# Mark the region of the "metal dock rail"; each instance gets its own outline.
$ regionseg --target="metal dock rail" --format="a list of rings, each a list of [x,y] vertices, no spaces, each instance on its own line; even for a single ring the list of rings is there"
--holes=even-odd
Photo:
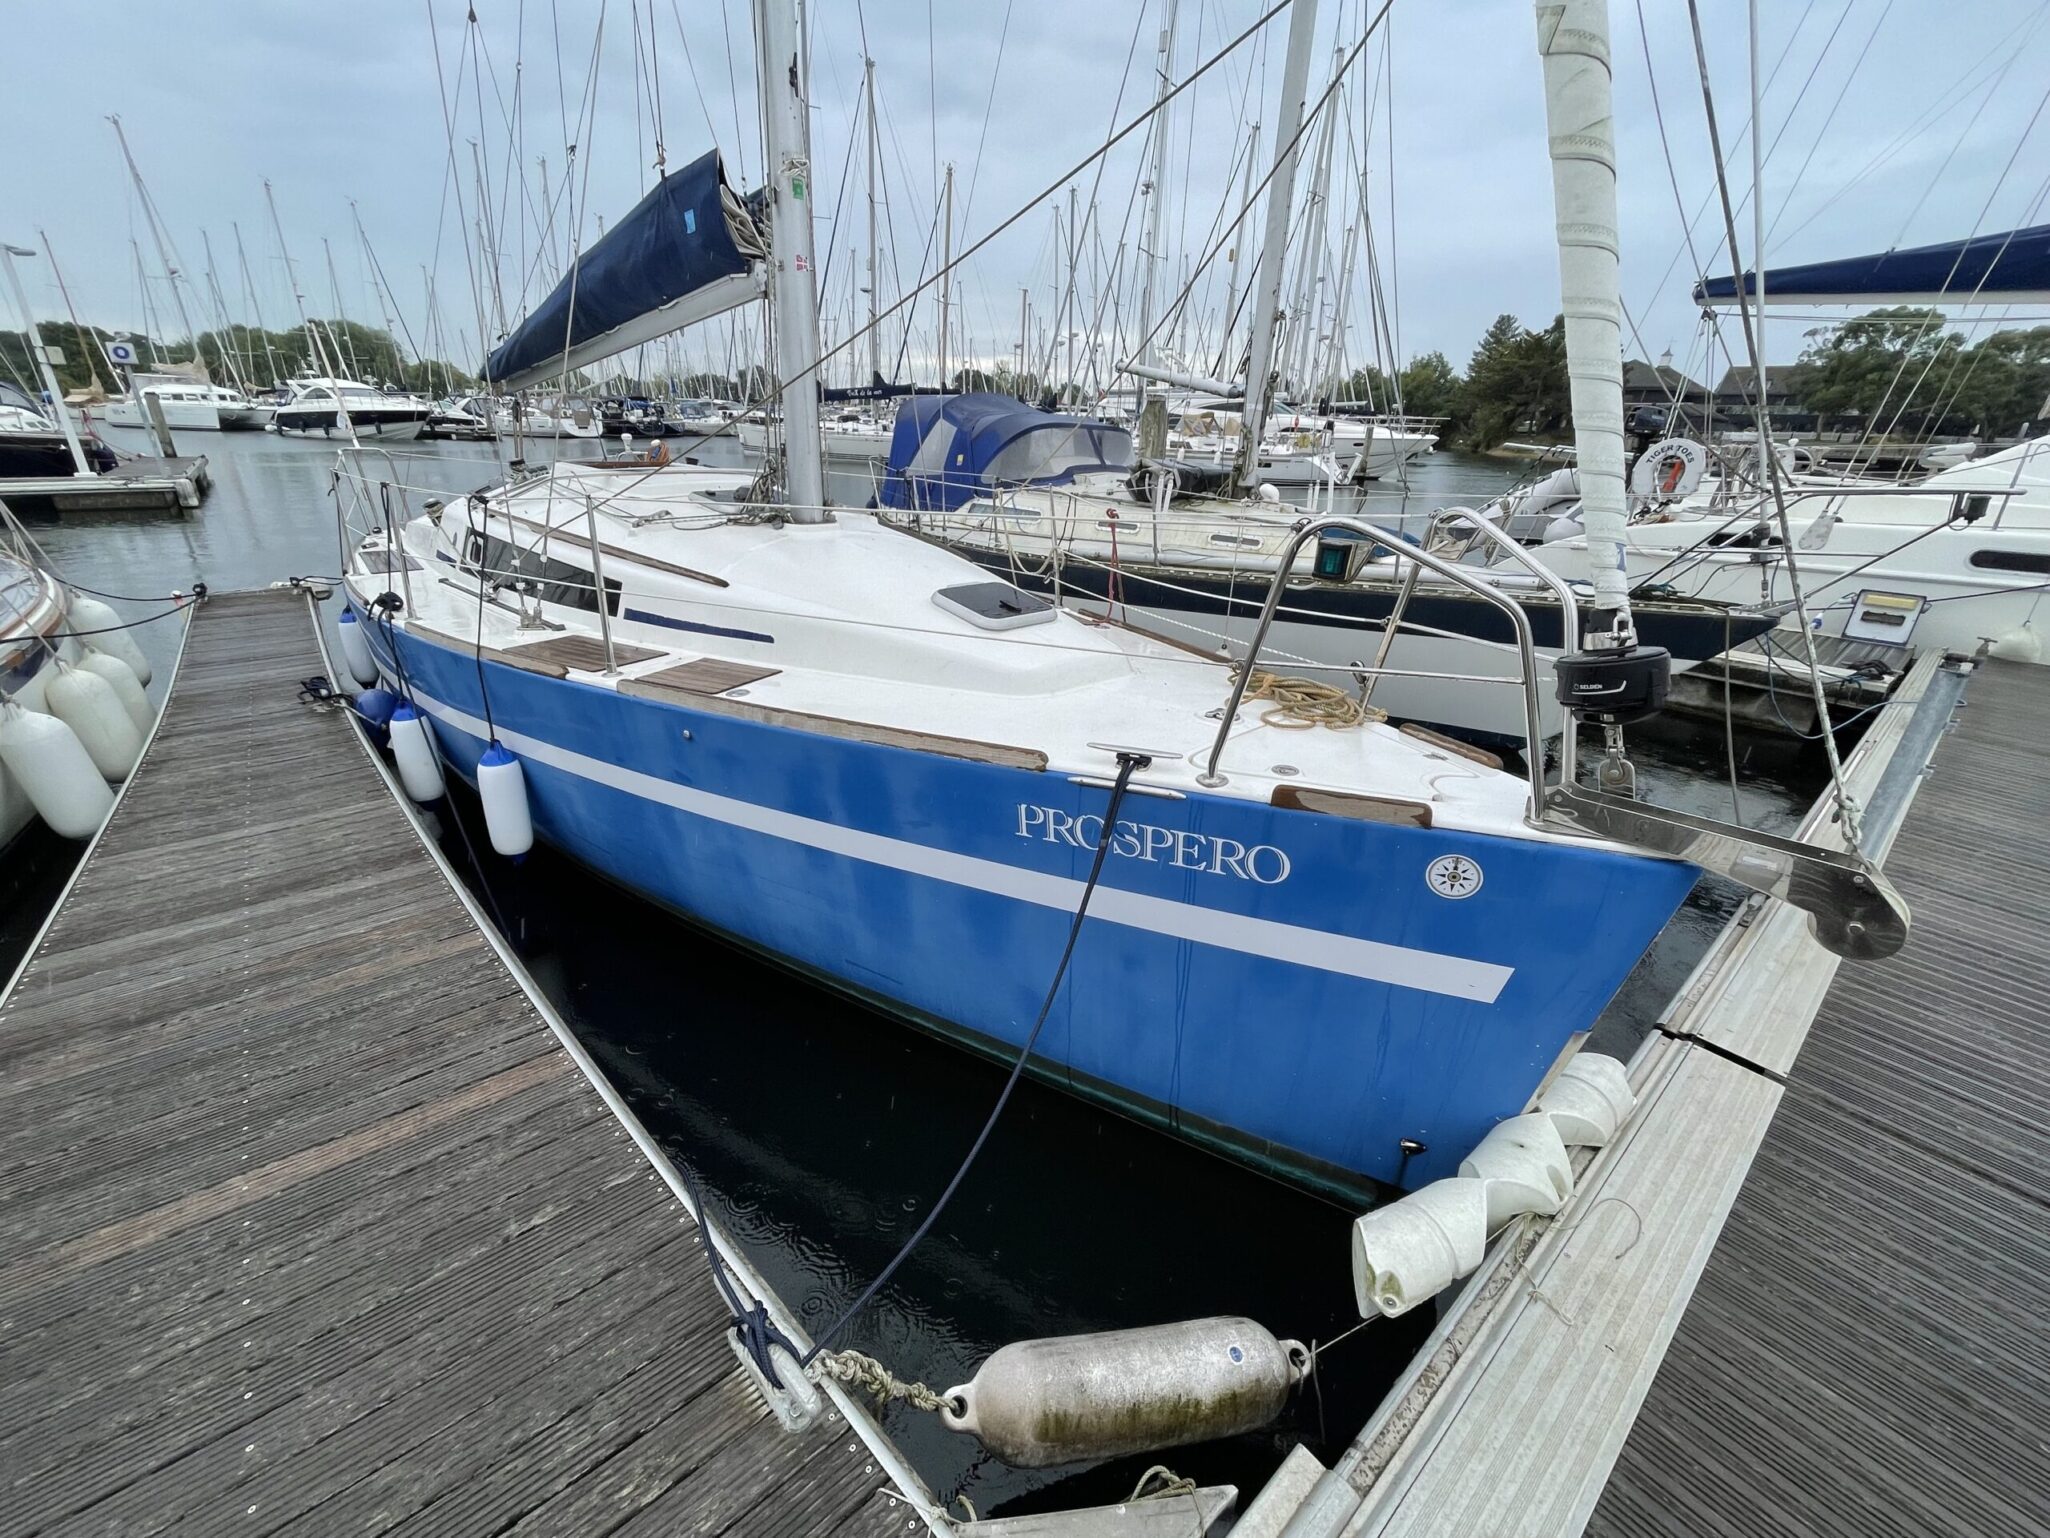
[[[927,1528],[928,1497],[861,1411],[836,1390],[808,1432],[784,1432],[738,1365],[696,1226],[665,1161],[439,867],[342,714],[299,701],[298,681],[324,669],[303,596],[254,593],[213,598],[193,613],[175,690],[143,761],[0,1007],[0,1501],[7,1533],[320,1532],[903,1534]]]
[[[1555,1219],[1518,1219],[1446,1310],[1411,1368],[1331,1471],[1299,1467],[1270,1530],[1296,1537],[1527,1535],[2000,1535],[2049,1532],[2050,1476],[2041,1429],[2049,1422],[2050,1252],[2050,959],[2050,778],[2040,748],[2050,724],[2050,669],[1993,662],[1970,672],[1971,704],[1916,789],[1967,672],[1930,654],[1871,728],[1850,765],[1850,785],[1867,810],[1866,844],[1915,909],[1905,951],[1884,963],[1842,968],[1812,940],[1798,911],[1755,900],[1725,932],[1631,1067],[1639,1107],[1613,1146],[1579,1162],[1579,1189]],[[1824,798],[1802,836],[1839,844]]]

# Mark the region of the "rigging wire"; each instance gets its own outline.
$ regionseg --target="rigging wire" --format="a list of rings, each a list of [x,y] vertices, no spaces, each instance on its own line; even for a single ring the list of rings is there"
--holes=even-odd
[[[1854,854],[1861,853],[1856,807],[1850,796],[1830,725],[1828,703],[1821,682],[1820,665],[1794,550],[1777,456],[1772,447],[1769,412],[1761,398],[1757,411],[1759,450],[1769,484],[1785,557],[1785,567],[1807,658],[1814,702],[1821,725],[1834,795],[1848,848]],[[1754,378],[1763,378],[1761,326],[1753,327],[1753,299],[1746,291],[1741,251],[1718,132],[1698,0],[1687,0],[1705,115],[1716,172],[1715,183],[1722,212],[1745,342]],[[1756,44],[1756,0],[1752,0],[1752,46],[1755,72]],[[1754,154],[1759,152],[1754,134]]]

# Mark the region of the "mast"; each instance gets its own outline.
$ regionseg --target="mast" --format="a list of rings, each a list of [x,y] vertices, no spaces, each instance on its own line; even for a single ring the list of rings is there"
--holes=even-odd
[[[224,341],[221,351],[231,379],[239,393],[248,394],[248,386],[234,346],[234,328],[217,280],[209,233],[203,227],[202,240],[206,263],[205,272],[207,288]]]
[[[118,114],[107,118],[114,128],[126,163],[134,183],[162,265],[170,285],[174,304],[193,350],[194,359],[205,377],[205,364],[200,354],[197,335],[187,313],[179,283],[179,271],[170,251],[168,239],[147,188],[131,153]]]
[[[64,404],[62,391],[51,364],[14,264],[15,256],[33,257],[38,254],[35,250],[0,242],[0,265],[4,265],[8,287],[23,324],[25,342],[51,400],[52,410],[65,437],[77,474],[88,477],[95,473],[85,454],[68,410]]]
[[[1168,97],[1172,90],[1172,57],[1177,11],[1176,0],[1166,0],[1157,49],[1157,77],[1156,108],[1151,126],[1152,148],[1150,179],[1141,192],[1148,198],[1143,246],[1144,259],[1139,308],[1140,363],[1151,364],[1155,358],[1153,332],[1165,196],[1169,120]]]
[[[37,233],[50,264],[75,333],[78,337],[83,355],[86,360],[93,389],[101,392],[105,391],[97,375],[96,356],[98,350],[91,342],[79,321],[46,233],[39,228]]]
[[[1235,328],[1241,283],[1244,213],[1251,203],[1254,167],[1258,157],[1261,128],[1256,121],[1252,126],[1245,164],[1238,214],[1227,236],[1230,246],[1228,289],[1223,312],[1222,330],[1217,365],[1218,373],[1234,374],[1231,340]]]
[[[878,209],[876,183],[879,152],[879,132],[876,111],[874,84],[875,60],[864,58],[867,126],[868,345],[869,377],[871,381],[880,378],[878,235]]]
[[[1075,361],[1076,333],[1074,327],[1076,291],[1078,277],[1079,235],[1078,189],[1070,185],[1067,226],[1068,248],[1068,268],[1066,294],[1063,314],[1066,349],[1066,388],[1080,392]]]
[[[1266,416],[1274,361],[1285,252],[1316,17],[1316,0],[1293,0],[1275,142],[1275,167],[1269,187],[1265,236],[1256,282],[1255,312],[1250,333],[1246,395],[1242,413],[1239,451],[1233,474],[1234,486],[1243,490],[1256,459]]]
[[[947,374],[952,296],[952,228],[954,167],[952,161],[946,164],[942,201],[942,266],[940,274],[938,368],[940,389],[945,392],[948,383]]]
[[[1299,276],[1297,316],[1290,333],[1286,374],[1290,387],[1299,394],[1308,392],[1317,336],[1321,325],[1320,286],[1323,280],[1323,260],[1328,224],[1329,184],[1335,124],[1340,111],[1336,96],[1320,124],[1305,215],[1305,249]],[[1333,79],[1337,79],[1344,57],[1343,47],[1334,50]]]
[[[1018,362],[1014,386],[1019,399],[1025,400],[1025,381],[1028,365],[1029,325],[1029,287],[1021,286],[1019,339],[1017,349]]]
[[[338,380],[339,368],[329,364],[318,334],[307,315],[306,306],[283,235],[270,182],[266,178],[264,185],[267,205],[298,315],[309,344],[309,363],[331,379]],[[348,412],[343,391],[337,387],[334,391],[337,415],[352,444],[358,444],[352,420]]]
[[[272,389],[280,382],[277,357],[271,342],[271,334],[263,318],[257,294],[246,258],[246,253],[237,222],[230,222],[234,233],[239,265],[244,286],[258,330],[263,334],[266,357],[272,376]]]
[[[1606,0],[1536,0],[1539,49],[1543,62],[1548,136],[1553,175],[1564,324],[1578,475],[1593,592],[1587,644],[1598,649],[1626,649],[1636,642],[1623,559],[1626,517],[1616,179]]]
[[[333,259],[330,241],[323,236],[322,241],[331,288],[331,295],[335,310],[335,317],[342,325],[342,341],[337,353],[346,352],[351,378],[360,380],[362,371],[353,349],[353,339],[348,318],[342,303],[337,273]]]
[[[765,128],[768,194],[771,200],[771,290],[776,376],[781,383],[786,497],[794,524],[827,522],[817,381],[818,321],[808,140],[808,102],[799,70],[799,42],[794,0],[756,0],[760,96]]]

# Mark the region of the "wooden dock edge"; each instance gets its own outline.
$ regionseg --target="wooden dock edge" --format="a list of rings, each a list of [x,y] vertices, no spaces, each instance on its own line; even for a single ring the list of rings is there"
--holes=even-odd
[[[1576,1191],[1556,1217],[1519,1219],[1503,1231],[1357,1437],[1288,1520],[1284,1538],[1462,1538],[1475,1533],[1578,1536],[1591,1515],[1777,1109],[1785,1076],[1835,977],[1839,961],[1811,938],[1802,912],[1761,897],[1747,902],[1725,927],[1629,1064],[1638,1108],[1608,1149],[1575,1151]],[[1845,765],[1848,790],[1864,806],[1886,789],[1888,825],[1867,829],[1866,851],[1879,859],[1891,844],[1971,669],[1932,651],[1919,658]],[[1801,823],[1800,838],[1842,848],[1832,796],[1825,791]]]
[[[358,727],[351,732],[374,772],[401,811],[420,844],[495,955],[576,1066],[684,1210],[691,1216],[752,1299],[762,1304],[777,1327],[801,1349],[809,1349],[811,1338],[738,1244],[697,1207],[688,1183],[570,1028],[451,865],[392,771]],[[929,1533],[947,1538],[954,1530],[929,1488],[887,1436],[867,1406],[836,1381],[826,1377],[819,1386],[900,1493],[908,1516],[922,1522]],[[339,679],[327,643],[319,597],[307,588],[308,616],[328,679]]]

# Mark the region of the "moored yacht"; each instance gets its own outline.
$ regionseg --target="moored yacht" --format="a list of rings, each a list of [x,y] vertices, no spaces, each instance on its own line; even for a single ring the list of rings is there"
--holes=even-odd
[[[1262,498],[1235,499],[1180,489],[1190,466],[1156,463],[1132,472],[1129,439],[1119,428],[1035,411],[1006,396],[919,397],[904,403],[880,500],[883,518],[954,549],[1035,594],[1129,622],[1187,646],[1221,656],[1242,657],[1302,509]],[[1470,569],[1470,585],[1415,570],[1393,534],[1331,574],[1318,571],[1315,551],[1302,549],[1267,634],[1274,656],[1324,682],[1352,691],[1397,719],[1446,729],[1482,745],[1525,748],[1529,731],[1515,620],[1500,600],[1511,598],[1531,628],[1540,681],[1539,728],[1547,740],[1562,729],[1552,664],[1579,645],[1564,596],[1467,510],[1446,510],[1431,545],[1460,556],[1505,550],[1509,559],[1495,570]],[[1773,627],[1778,612],[1696,600],[1646,598],[1632,609],[1642,638],[1670,652],[1674,671],[1683,671]]]
[[[275,410],[271,425],[278,432],[294,436],[348,437],[352,431],[357,438],[406,439],[414,437],[434,410],[427,401],[410,394],[384,391],[356,380],[303,375],[290,381],[291,398]]]
[[[116,427],[146,429],[152,426],[147,404],[153,398],[162,411],[166,427],[172,430],[251,431],[263,429],[270,417],[271,408],[252,401],[240,390],[181,374],[138,372],[133,377],[129,395],[109,401],[103,409],[104,420]]]

